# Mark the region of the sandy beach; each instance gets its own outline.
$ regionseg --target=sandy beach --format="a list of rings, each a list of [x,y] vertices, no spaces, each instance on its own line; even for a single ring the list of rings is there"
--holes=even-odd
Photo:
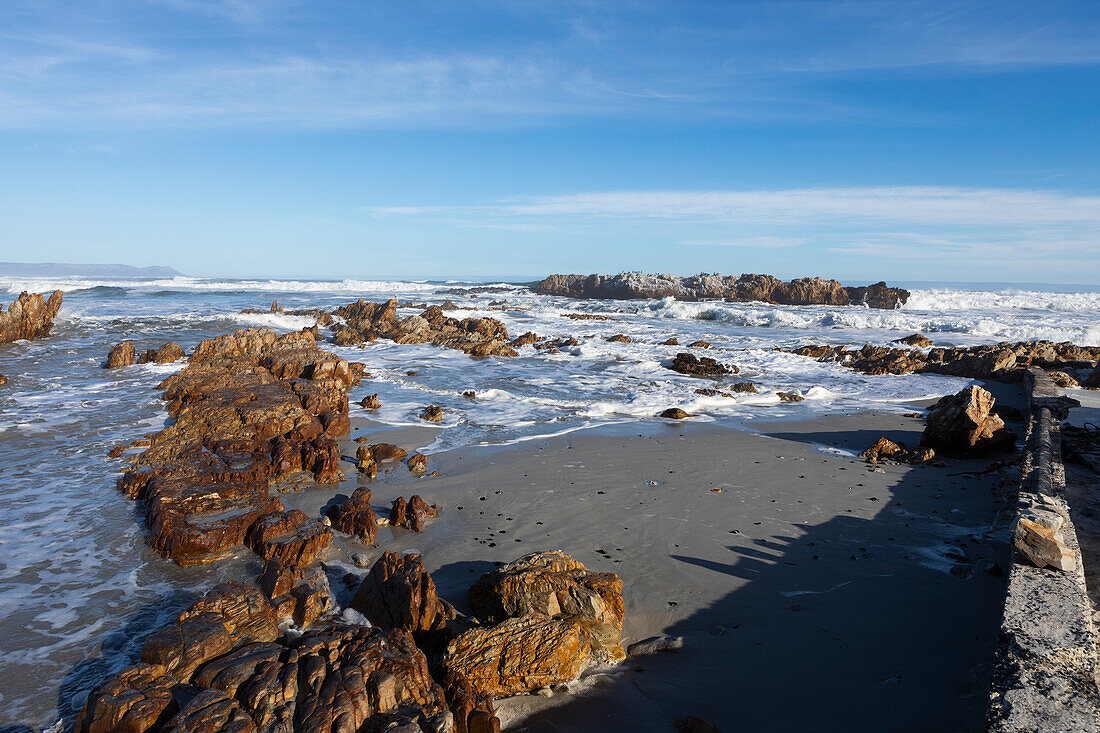
[[[882,435],[915,445],[923,424],[919,418],[875,413],[758,425],[759,433],[691,422],[639,423],[498,447],[469,448],[431,455],[428,468],[444,475],[417,479],[400,463],[371,482],[376,508],[383,517],[392,498],[418,493],[443,509],[423,534],[382,527],[375,548],[340,535],[327,559],[333,589],[346,589],[341,574],[356,571],[351,554],[379,555],[384,550],[422,553],[443,598],[465,611],[465,591],[483,572],[531,551],[560,548],[595,570],[620,574],[627,606],[623,646],[658,636],[683,637],[681,650],[629,657],[621,666],[590,671],[566,693],[516,697],[497,702],[504,725],[513,730],[561,731],[670,729],[674,722],[692,714],[728,730],[788,730],[807,725],[828,730],[974,730],[982,725],[1004,578],[989,572],[993,563],[1004,568],[1007,549],[1004,528],[995,526],[1009,474],[969,475],[989,462],[949,461],[945,467],[869,466],[851,456]],[[358,418],[344,447],[350,457],[359,435],[412,448],[432,442],[434,429],[385,429]],[[284,495],[284,501],[314,514],[330,501],[331,491]],[[358,479],[352,478],[335,493],[347,496]],[[344,473],[357,476],[350,461]]]

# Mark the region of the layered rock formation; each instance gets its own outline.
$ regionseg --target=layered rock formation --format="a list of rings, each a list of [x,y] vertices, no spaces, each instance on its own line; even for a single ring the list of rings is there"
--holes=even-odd
[[[795,349],[790,353],[815,358],[823,362],[836,362],[855,370],[870,374],[934,373],[980,379],[1019,379],[1027,366],[1039,366],[1046,369],[1093,369],[1100,358],[1100,347],[1083,347],[1067,342],[1035,341],[964,347],[937,347],[924,351],[907,348],[895,348],[867,345],[855,351],[842,346],[809,345]]]
[[[403,732],[446,733],[456,730],[442,688],[431,676],[425,654],[406,630],[337,625],[310,631],[293,641],[279,632],[274,609],[258,590],[242,583],[219,586],[179,616],[176,623],[148,638],[142,650],[142,662],[120,672],[92,693],[75,721],[76,733],[167,731],[298,731],[307,732],[399,730]]]
[[[661,274],[646,274],[634,272],[607,276],[595,275],[552,275],[534,285],[533,289],[539,294],[592,299],[642,299],[672,297],[683,300],[724,299],[731,301],[756,301],[788,305],[830,305],[834,306],[861,305],[883,309],[894,309],[905,303],[909,296],[909,291],[888,286],[883,282],[863,287],[845,287],[837,281],[818,278],[800,278],[785,282],[768,275],[748,274],[726,276],[705,274],[683,277]]]
[[[285,512],[280,499],[269,495],[269,483],[307,470],[319,484],[342,481],[336,438],[349,432],[347,386],[356,382],[363,369],[318,348],[311,329],[279,336],[267,329],[249,329],[199,343],[186,368],[161,383],[173,423],[137,445],[148,445],[119,480],[120,490],[143,501],[150,530],[148,541],[155,550],[181,564],[208,563],[245,544],[263,555],[303,566],[323,554],[331,540],[331,530],[299,512]]]
[[[62,304],[63,298],[62,290],[54,290],[46,300],[40,293],[29,294],[24,290],[5,311],[0,307],[0,343],[9,343],[17,340],[42,338],[48,336],[52,328],[53,322]]]
[[[446,669],[467,679],[477,693],[493,696],[523,693],[576,678],[588,664],[620,660],[626,656],[620,644],[623,614],[622,581],[613,573],[592,573],[580,562],[558,550],[528,555],[483,576],[469,591],[467,600],[482,626],[472,628],[448,643],[443,662]]]
[[[401,344],[431,343],[435,345],[459,350],[474,356],[516,356],[503,322],[490,318],[469,318],[460,320],[447,316],[440,306],[430,306],[420,314],[399,319],[397,315],[398,300],[392,299],[384,303],[360,301],[336,309],[332,314],[342,320],[344,324],[334,329],[333,340],[340,345],[350,345],[385,338]]]

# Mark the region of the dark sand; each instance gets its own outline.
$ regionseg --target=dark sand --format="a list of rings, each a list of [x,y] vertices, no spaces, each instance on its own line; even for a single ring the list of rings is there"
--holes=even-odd
[[[444,510],[421,535],[382,526],[374,548],[339,537],[328,559],[334,589],[348,596],[338,577],[352,567],[351,553],[365,552],[372,560],[385,550],[422,552],[443,597],[464,611],[467,586],[494,565],[540,549],[563,549],[598,571],[616,572],[625,580],[625,644],[661,634],[684,637],[682,651],[635,657],[614,668],[593,671],[554,697],[522,696],[497,702],[507,728],[546,731],[668,730],[686,714],[706,718],[726,731],[796,730],[893,731],[964,731],[982,728],[1005,579],[986,570],[993,561],[1007,568],[1007,531],[998,521],[1006,489],[1014,489],[1015,472],[952,476],[990,463],[949,461],[946,467],[870,466],[838,451],[859,452],[880,435],[916,444],[923,421],[894,414],[860,414],[808,422],[754,423],[759,434],[702,423],[653,422],[577,433],[500,448],[467,448],[430,456],[429,468],[445,475],[418,479],[399,463],[370,483],[381,517],[395,496],[418,493]],[[366,420],[356,420],[352,433],[413,448],[431,443],[437,428],[381,429]],[[284,495],[287,503],[315,514],[334,497],[328,490]],[[351,463],[339,494],[348,495],[359,480]],[[355,445],[349,438],[343,452],[353,456]]]

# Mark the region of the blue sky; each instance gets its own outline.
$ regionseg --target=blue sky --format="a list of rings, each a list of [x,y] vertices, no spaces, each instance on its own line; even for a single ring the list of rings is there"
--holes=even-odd
[[[0,7],[0,260],[168,264],[193,275],[294,277],[536,277],[556,271],[768,272],[786,277],[819,274],[856,282],[870,279],[1100,283],[1100,4],[1092,2],[397,2],[393,3],[181,0],[88,2],[6,0]]]

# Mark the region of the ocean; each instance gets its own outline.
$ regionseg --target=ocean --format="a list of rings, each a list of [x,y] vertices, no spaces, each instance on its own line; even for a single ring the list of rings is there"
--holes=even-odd
[[[333,308],[359,298],[433,304],[449,299],[460,309],[447,315],[499,317],[513,337],[528,331],[554,338],[575,338],[578,344],[550,354],[521,346],[519,358],[472,359],[461,352],[424,345],[398,345],[382,340],[362,348],[322,346],[351,360],[364,362],[373,376],[351,390],[352,416],[367,416],[356,402],[377,391],[384,406],[370,417],[391,426],[421,424],[416,416],[427,403],[445,407],[440,437],[421,451],[430,454],[470,445],[504,445],[601,426],[650,420],[667,407],[679,407],[703,420],[752,430],[753,423],[864,411],[912,411],[912,402],[958,391],[970,380],[934,375],[867,376],[776,350],[811,343],[884,345],[918,331],[944,346],[1045,339],[1100,346],[1100,292],[1083,288],[921,285],[900,310],[748,303],[655,301],[580,301],[540,296],[518,284],[445,281],[290,280],[29,278],[13,281],[0,276],[0,294],[7,305],[20,291],[65,290],[65,301],[50,338],[0,346],[0,372],[10,380],[0,391],[0,459],[6,483],[0,510],[0,651],[5,667],[0,693],[0,727],[18,724],[41,730],[72,714],[73,697],[103,676],[134,661],[142,636],[166,623],[211,583],[239,576],[235,561],[182,570],[154,556],[144,543],[141,510],[113,487],[122,463],[106,457],[110,447],[161,428],[168,417],[155,385],[183,364],[101,369],[110,345],[129,338],[140,351],[174,340],[189,350],[200,340],[246,327],[266,327],[282,332],[313,325],[313,318],[270,313],[240,314],[245,307],[266,310],[274,298],[285,308]],[[660,345],[672,336],[684,345],[702,338],[713,345],[705,354],[740,368],[736,380],[755,382],[760,392],[729,398],[695,394],[706,381],[677,374],[660,366],[685,347]],[[804,402],[781,405],[776,391],[801,393]],[[595,313],[615,320],[570,320],[565,313]],[[490,302],[502,301],[507,310],[486,312]],[[473,287],[492,289],[481,293],[444,292]],[[622,333],[630,343],[607,341]]]

